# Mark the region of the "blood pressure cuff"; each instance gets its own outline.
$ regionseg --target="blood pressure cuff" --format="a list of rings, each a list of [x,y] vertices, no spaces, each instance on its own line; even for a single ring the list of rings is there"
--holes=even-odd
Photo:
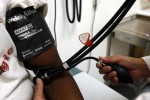
[[[17,50],[17,54],[20,61],[24,61],[43,52],[48,49],[53,45],[54,41],[54,40],[44,18],[44,17],[41,12],[37,10],[32,7],[25,8],[25,9],[18,7],[7,11],[6,14],[6,28],[12,39],[15,45]]]

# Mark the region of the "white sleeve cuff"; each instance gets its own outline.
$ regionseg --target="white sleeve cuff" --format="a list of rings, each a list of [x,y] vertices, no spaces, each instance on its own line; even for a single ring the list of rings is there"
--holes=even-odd
[[[8,5],[8,10],[9,10],[16,7],[26,8],[32,6],[36,9],[42,7],[43,8],[42,12],[43,10],[43,15],[46,16],[48,8],[47,4],[47,0],[10,0],[9,4]]]
[[[150,56],[144,56],[146,57],[142,57],[142,58],[145,62],[147,65],[150,71]]]
[[[142,57],[142,58],[145,62],[147,65],[150,71],[150,56],[144,56],[146,57]],[[147,78],[147,80],[150,84],[150,78]]]

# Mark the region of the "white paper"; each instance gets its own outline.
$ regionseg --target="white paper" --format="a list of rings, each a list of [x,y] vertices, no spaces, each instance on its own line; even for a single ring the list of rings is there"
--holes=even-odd
[[[85,73],[86,72],[82,72],[74,76],[75,81],[76,81],[78,86],[79,86],[81,92],[84,98],[84,100],[129,100],[117,92],[110,88],[106,85],[97,80],[91,76]]]

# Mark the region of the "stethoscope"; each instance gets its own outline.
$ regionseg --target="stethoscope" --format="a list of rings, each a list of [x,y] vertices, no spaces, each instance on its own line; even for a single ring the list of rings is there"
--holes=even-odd
[[[71,57],[61,65],[56,67],[56,66],[50,68],[48,67],[43,67],[39,69],[35,68],[34,66],[30,65],[31,66],[30,68],[36,69],[36,77],[34,78],[34,82],[36,78],[41,78],[46,82],[44,83],[48,83],[51,78],[67,70],[69,70],[71,69],[83,61],[88,59],[92,59],[96,61],[99,61],[99,59],[94,57],[84,57],[89,53],[105,39],[113,30],[120,22],[124,17],[125,16],[132,6],[134,4],[135,0],[126,0],[114,15],[100,31],[91,39],[92,45],[88,46],[86,45],[84,46]],[[111,68],[117,72],[117,75],[120,81],[126,83],[133,83],[133,81],[130,75],[130,74],[125,67],[116,67],[116,65],[112,65]],[[73,19],[69,21],[73,22],[75,20]],[[74,4],[75,2],[75,0],[74,0]],[[76,2],[77,4],[77,1]]]
[[[72,0],[72,5],[73,6],[72,11],[72,20],[69,13],[69,11],[68,0],[67,0],[66,1],[66,13],[68,20],[70,23],[74,23],[76,15],[77,13],[77,21],[80,22],[81,21],[82,7],[82,0],[79,0],[79,4],[78,5],[78,0]],[[69,0],[70,2],[71,0]]]

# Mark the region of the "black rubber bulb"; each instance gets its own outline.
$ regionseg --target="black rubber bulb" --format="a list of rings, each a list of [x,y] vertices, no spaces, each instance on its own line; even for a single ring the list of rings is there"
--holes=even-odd
[[[128,83],[133,84],[134,81],[133,80],[127,68],[119,65],[117,64],[107,64],[103,62],[103,61],[98,59],[98,58],[93,57],[89,57],[91,58],[98,62],[99,62],[103,65],[101,66],[106,66],[106,65],[111,67],[113,71],[116,71],[117,75],[118,78],[121,83]]]
[[[133,80],[127,68],[124,67],[116,64],[111,64],[113,65],[108,65],[113,69],[111,70],[116,71],[117,75],[118,78],[121,83],[131,83],[132,85],[133,81]]]

